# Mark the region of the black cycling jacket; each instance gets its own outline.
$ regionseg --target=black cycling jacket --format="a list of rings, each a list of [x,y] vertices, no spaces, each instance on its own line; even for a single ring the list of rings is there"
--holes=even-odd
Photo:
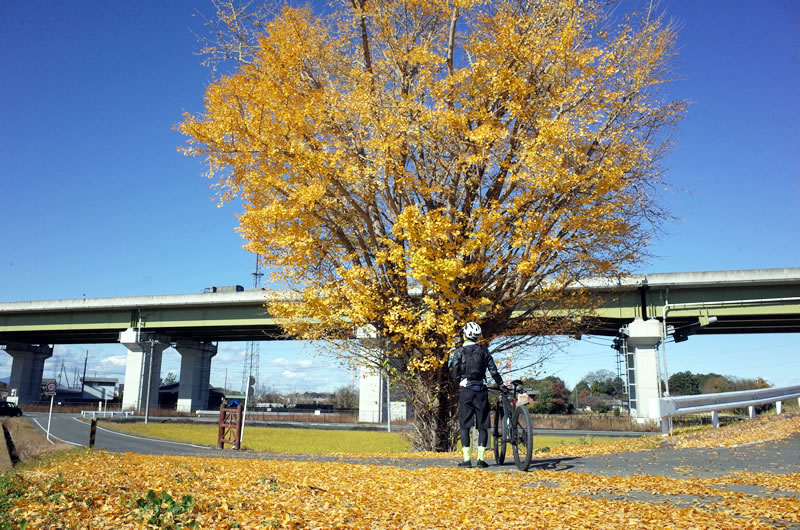
[[[459,381],[467,377],[467,386],[478,385],[484,385],[486,371],[488,370],[497,384],[501,385],[502,381],[496,365],[488,349],[475,343],[467,343],[455,351],[452,358],[451,367],[451,373],[453,378]]]

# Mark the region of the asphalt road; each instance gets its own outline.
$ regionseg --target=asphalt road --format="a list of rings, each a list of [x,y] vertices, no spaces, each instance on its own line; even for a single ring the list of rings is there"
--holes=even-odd
[[[112,431],[97,425],[94,448],[117,452],[128,452],[159,455],[213,456],[219,450],[206,446],[145,438]],[[90,420],[83,418],[78,414],[53,413],[49,422],[49,431],[51,439],[78,446],[88,447],[90,439]],[[44,434],[48,432],[48,413],[29,412],[24,415],[40,428]]]

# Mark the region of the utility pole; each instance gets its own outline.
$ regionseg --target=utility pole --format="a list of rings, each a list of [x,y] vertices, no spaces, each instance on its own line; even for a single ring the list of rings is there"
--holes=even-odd
[[[147,381],[147,387],[145,401],[145,414],[144,423],[148,425],[149,414],[149,410],[151,387],[152,380],[153,360],[156,341],[153,337],[148,341],[150,345],[149,359],[149,363]]]
[[[81,399],[83,399],[85,384],[86,371],[88,362],[88,350],[87,348],[86,353],[84,366],[83,377],[81,383]]]
[[[243,392],[245,396],[242,412],[241,423],[241,428],[239,441],[240,445],[243,437],[245,420],[248,406],[250,399],[254,398],[254,389],[259,377],[259,361],[260,355],[259,346],[257,341],[251,341],[245,359],[245,366],[243,372]],[[252,273],[253,279],[253,288],[256,289],[260,288],[261,278],[263,274],[260,270],[260,255],[256,253],[256,260],[254,272]]]
[[[62,387],[62,375],[66,381],[67,387],[69,387],[70,383],[69,376],[66,370],[64,360],[62,357],[61,364],[61,365],[58,378],[58,383],[59,387]]]
[[[259,345],[257,341],[250,341],[245,356],[242,383],[242,392],[246,393],[249,386],[249,382],[251,378],[255,378],[256,383],[259,379],[259,364],[260,356]],[[257,253],[254,272],[252,273],[253,281],[253,288],[256,289],[260,288],[261,280],[263,273],[260,269],[260,255]]]

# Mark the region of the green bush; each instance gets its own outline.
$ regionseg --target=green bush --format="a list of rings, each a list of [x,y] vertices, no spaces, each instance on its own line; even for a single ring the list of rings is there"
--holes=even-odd
[[[12,508],[16,499],[24,496],[26,490],[26,486],[23,478],[12,471],[10,471],[0,474],[0,530],[19,528],[24,530],[27,525],[26,519],[16,520],[12,517]]]
[[[137,519],[142,520],[147,519],[147,524],[166,529],[181,528],[197,528],[197,522],[191,516],[195,502],[191,495],[184,495],[180,502],[176,502],[169,493],[163,490],[159,496],[152,489],[147,492],[146,498],[140,498],[136,501]]]

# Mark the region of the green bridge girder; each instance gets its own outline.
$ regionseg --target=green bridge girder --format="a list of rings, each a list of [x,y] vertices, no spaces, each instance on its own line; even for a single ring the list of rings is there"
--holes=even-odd
[[[666,318],[668,323],[677,327],[697,322],[700,317],[717,316],[717,322],[698,331],[699,334],[762,333],[800,332],[800,280],[769,283],[741,282],[734,285],[729,283],[701,284],[674,284],[658,280],[663,278],[651,278],[646,285],[641,283],[634,288],[597,289],[603,301],[595,313],[603,324],[597,335],[615,335],[620,326],[636,318]]]
[[[115,343],[122,330],[136,327],[170,337],[174,341],[187,339],[203,341],[241,341],[286,339],[276,319],[267,314],[264,305],[267,293],[260,289],[237,292],[0,303],[0,343],[67,344]],[[598,295],[602,303],[594,313],[593,326],[586,333],[615,336],[620,328],[636,318],[662,318],[666,314],[668,323],[677,327],[695,322],[702,316],[716,316],[718,323],[699,329],[699,334],[800,332],[800,268],[635,275],[614,282],[588,280],[585,285]]]
[[[264,307],[265,293],[259,290],[234,293],[206,293],[194,295],[178,295],[36,302],[26,303],[29,307],[6,307],[12,304],[0,304],[0,345],[5,341],[56,344],[113,343],[118,341],[119,333],[129,328],[137,328],[167,336],[173,340],[230,341],[270,340],[284,338],[276,320],[268,315]]]

